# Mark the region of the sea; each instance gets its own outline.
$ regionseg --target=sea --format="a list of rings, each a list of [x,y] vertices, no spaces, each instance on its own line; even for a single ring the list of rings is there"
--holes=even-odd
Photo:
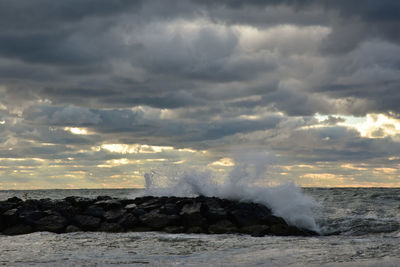
[[[213,235],[197,234],[170,234],[159,232],[102,233],[98,232],[81,232],[62,234],[42,232],[16,236],[8,236],[0,235],[0,265],[7,266],[400,266],[400,188],[298,188],[293,196],[289,193],[283,194],[277,188],[279,197],[274,197],[275,203],[269,198],[261,198],[271,201],[274,211],[293,223],[305,223],[299,216],[292,218],[289,213],[294,213],[293,209],[286,209],[292,203],[304,205],[312,201],[313,205],[309,206],[308,215],[313,217],[305,219],[314,224],[322,236],[310,237],[280,237],[276,236],[254,237],[236,234]],[[130,189],[82,189],[80,190],[10,190],[0,191],[0,201],[15,196],[25,199],[34,199],[49,198],[58,199],[70,196],[95,197],[103,194],[120,198],[132,198],[136,196],[146,194],[146,190]],[[286,212],[277,208],[277,202],[285,202]],[[298,201],[301,194],[307,201]]]

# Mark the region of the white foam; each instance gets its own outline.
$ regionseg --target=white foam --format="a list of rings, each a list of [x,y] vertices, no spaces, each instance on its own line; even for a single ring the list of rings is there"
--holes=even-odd
[[[247,164],[241,165],[234,168],[230,174],[222,181],[210,171],[197,171],[193,170],[187,171],[175,171],[174,175],[170,173],[166,175],[153,171],[145,175],[146,189],[144,194],[148,195],[163,196],[196,196],[198,195],[211,196],[242,201],[249,201],[266,205],[271,208],[274,214],[283,218],[290,224],[303,228],[319,231],[318,227],[312,215],[312,208],[319,206],[312,198],[302,193],[301,189],[291,182],[276,186],[263,186],[254,184],[260,180],[249,174]],[[254,173],[258,175],[256,170]]]

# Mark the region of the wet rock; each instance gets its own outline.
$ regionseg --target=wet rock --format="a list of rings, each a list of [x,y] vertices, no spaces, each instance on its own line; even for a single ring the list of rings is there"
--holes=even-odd
[[[192,203],[185,204],[182,208],[180,214],[182,216],[186,226],[191,227],[196,226],[200,226],[198,227],[204,226],[207,222],[207,220],[203,217],[201,213],[202,209],[202,203],[190,202]]]
[[[12,202],[5,201],[1,201],[0,204],[0,215],[5,212],[9,210],[17,207],[17,204]]]
[[[270,210],[264,206],[258,204],[250,203],[235,203],[230,208],[230,214],[235,222],[241,227],[246,226],[252,225],[261,224],[268,219],[271,215]]]
[[[238,232],[238,229],[231,221],[227,220],[223,220],[213,224],[208,227],[208,232],[211,234],[218,234],[229,233],[233,233]]]
[[[74,225],[69,225],[65,228],[65,232],[67,233],[78,232],[82,231],[80,228]]]
[[[163,231],[169,233],[184,233],[185,231],[185,227],[181,226],[168,226],[164,228],[163,227]]]
[[[9,199],[8,197],[7,202],[14,203],[18,203],[16,204],[23,202],[23,200],[17,197],[12,197],[10,198]]]
[[[85,208],[94,203],[94,200],[93,200],[89,198],[81,197],[71,196],[66,198],[65,199],[65,200],[74,206],[81,208]]]
[[[147,226],[151,227],[155,229],[159,229],[163,228],[167,226],[176,225],[179,221],[180,217],[176,215],[172,215],[162,214],[158,212],[154,211],[156,212],[150,212],[143,215],[139,218],[142,223]]]
[[[23,201],[17,198],[11,198],[6,201],[0,201],[0,231],[5,234],[22,234],[34,231],[48,231],[57,233],[81,231],[102,231],[111,232],[134,231],[163,231],[173,233],[211,233],[215,234],[228,233],[243,233],[255,236],[262,236],[267,234],[282,235],[300,235],[304,236],[317,235],[314,231],[303,229],[288,225],[282,218],[272,215],[270,209],[260,204],[248,203],[202,196],[194,198],[184,197],[143,197],[131,200],[121,200],[105,196],[101,196],[94,199],[79,197],[68,197],[62,200],[43,199]]]
[[[119,220],[124,214],[126,211],[127,210],[117,209],[112,209],[114,210],[110,210],[106,212],[105,211],[104,217],[107,222],[115,222]]]
[[[92,206],[87,207],[85,211],[84,212],[85,215],[88,215],[101,218],[104,217],[105,213],[104,209],[102,207],[94,205],[90,205]]]
[[[133,230],[135,227],[140,226],[140,220],[134,215],[130,213],[127,213],[123,215],[119,222],[119,224],[125,228],[125,229],[129,230]]]
[[[98,218],[93,216],[85,215],[76,215],[74,218],[74,222],[75,222],[77,226],[84,230],[87,230],[92,231],[98,228],[101,222],[102,221]]]
[[[252,236],[259,237],[264,236],[271,233],[270,228],[268,225],[250,225],[252,226],[247,226],[240,228],[240,232],[246,234],[248,234]]]
[[[33,232],[33,230],[32,226],[24,224],[19,224],[15,225],[8,227],[3,230],[3,233],[7,235],[15,235],[28,234]]]
[[[122,205],[118,200],[112,199],[108,199],[110,200],[104,200],[95,202],[94,205],[101,207],[105,210],[117,209],[121,207]]]
[[[23,210],[25,211],[21,211],[19,215],[18,214],[19,219],[23,221],[25,223],[32,225],[34,224],[43,217],[47,215],[48,215],[48,213],[40,210]]]
[[[1,215],[1,221],[7,226],[9,226],[17,224],[19,221],[19,214],[18,209],[14,208],[16,209],[12,209],[5,212]]]
[[[64,229],[67,224],[67,220],[64,217],[56,215],[50,215],[41,218],[35,222],[35,227],[36,231],[47,231],[52,232],[59,233],[63,232]]]
[[[129,204],[125,205],[125,209],[129,211],[132,210],[136,209],[137,207],[138,206],[134,203]]]
[[[98,231],[107,232],[112,232],[116,233],[119,232],[123,232],[124,230],[124,229],[121,225],[117,223],[103,222],[100,226],[98,230]]]
[[[166,203],[165,205],[160,208],[160,213],[170,215],[177,215],[180,211],[179,207],[176,204],[172,203]]]

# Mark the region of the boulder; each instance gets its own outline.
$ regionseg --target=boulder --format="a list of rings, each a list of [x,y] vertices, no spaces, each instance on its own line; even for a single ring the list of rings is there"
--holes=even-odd
[[[238,232],[238,229],[231,221],[227,220],[223,220],[221,221],[216,222],[218,223],[213,224],[208,227],[208,232],[211,234],[216,234],[233,233]]]
[[[15,235],[28,234],[33,232],[33,230],[32,226],[24,224],[18,224],[11,226],[4,229],[3,232],[4,234],[9,235]]]
[[[121,207],[122,205],[118,200],[112,199],[108,199],[110,200],[103,200],[95,202],[94,205],[101,207],[105,210],[117,209]]]
[[[99,226],[101,222],[101,219],[98,218],[93,216],[85,215],[76,215],[74,218],[74,222],[75,222],[77,226],[84,230],[88,230],[91,231],[96,230]]]
[[[64,232],[63,231],[67,224],[67,221],[64,217],[56,215],[50,215],[41,218],[34,223],[36,231],[46,231],[58,233]]]
[[[119,232],[123,232],[124,230],[124,229],[121,225],[117,223],[103,222],[98,229],[98,231],[107,232],[112,232],[116,233]]]
[[[197,226],[201,227],[205,225],[208,221],[203,217],[201,213],[202,209],[202,203],[190,202],[192,203],[188,203],[183,206],[180,212],[180,216],[182,216],[186,226],[189,227]]]
[[[146,226],[148,226],[157,230],[163,228],[167,226],[177,226],[180,220],[180,217],[176,215],[172,215],[162,214],[156,211],[152,211],[154,212],[150,212],[143,215],[139,218],[142,223]]]
[[[121,218],[119,221],[119,224],[124,227],[124,228],[128,230],[132,230],[138,226],[140,226],[140,220],[134,215],[130,213],[125,213]]]
[[[114,209],[112,210],[107,210],[109,211],[105,212],[104,217],[107,222],[115,222],[119,220],[124,214],[127,211],[123,209]]]

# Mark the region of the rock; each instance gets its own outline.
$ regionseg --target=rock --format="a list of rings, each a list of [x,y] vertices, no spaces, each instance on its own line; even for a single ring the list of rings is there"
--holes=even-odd
[[[18,234],[29,233],[33,231],[48,231],[57,233],[81,231],[100,231],[111,232],[134,231],[163,231],[171,233],[185,232],[190,233],[211,233],[215,234],[228,233],[243,233],[255,236],[263,236],[267,234],[282,235],[296,235],[309,236],[318,234],[312,230],[302,229],[289,225],[280,217],[272,215],[270,209],[260,204],[248,203],[202,196],[194,198],[184,197],[144,197],[128,200],[121,200],[105,196],[101,196],[94,199],[79,197],[68,197],[62,200],[43,199],[22,201],[18,198],[11,198],[6,201],[0,201],[0,231],[5,234]]]
[[[17,197],[10,197],[12,198],[8,198],[7,201],[7,202],[14,203],[18,204],[19,203],[23,202],[23,200]]]
[[[4,229],[3,232],[4,234],[9,235],[15,235],[28,234],[33,232],[33,230],[32,226],[24,224],[18,224],[11,226]]]
[[[122,217],[126,211],[127,210],[119,209],[112,209],[114,210],[110,210],[106,212],[105,211],[104,217],[107,222],[115,222],[119,220]]]
[[[103,196],[98,196],[96,199],[96,201],[98,201],[111,200],[112,198],[112,197],[105,195]]]
[[[11,209],[13,209],[17,207],[17,204],[12,202],[5,201],[1,201],[0,204],[0,215],[5,212]]]
[[[88,198],[82,197],[70,196],[72,197],[69,197],[65,198],[65,200],[74,206],[81,208],[85,208],[94,203],[94,200]]]
[[[178,206],[176,204],[172,203],[167,203],[160,208],[160,213],[170,215],[176,215],[178,214],[180,210]]]
[[[204,214],[207,219],[211,222],[216,222],[218,221],[227,219],[228,215],[228,211],[221,207],[220,201],[219,201],[215,198],[211,198],[205,201],[205,209]]]
[[[9,210],[5,212],[1,215],[1,219],[6,226],[11,226],[17,224],[19,221],[19,214],[18,209],[14,208],[14,209]]]
[[[151,227],[155,229],[159,229],[163,228],[167,226],[175,226],[179,223],[180,217],[176,215],[171,215],[163,214],[156,212],[152,211],[154,212],[150,212],[143,215],[139,218],[142,223],[147,226]]]
[[[259,224],[263,224],[264,221],[271,216],[271,211],[266,207],[259,204],[249,203],[237,203],[229,207],[230,211],[230,214],[235,222],[241,227],[246,226]]]
[[[113,233],[119,232],[123,232],[124,230],[124,228],[120,225],[117,223],[102,222],[98,230],[104,232],[115,232]]]
[[[137,205],[133,203],[129,204],[128,203],[125,207],[125,209],[129,211],[132,210],[136,209],[137,207]]]
[[[194,226],[190,227],[186,229],[186,233],[191,233],[196,234],[207,233],[204,228],[203,228],[199,226]]]
[[[92,205],[88,207],[87,207],[85,211],[84,212],[85,215],[88,215],[101,218],[104,217],[105,213],[104,209],[103,208],[96,205]]]
[[[183,218],[186,226],[191,227],[196,226],[200,226],[198,227],[204,226],[207,222],[207,220],[203,217],[201,213],[202,207],[202,203],[197,203],[194,202],[186,204],[182,207],[180,214]]]
[[[45,212],[40,210],[24,210],[19,214],[19,218],[25,223],[32,225],[36,223],[38,220],[47,215],[49,214]]]
[[[209,226],[208,228],[208,232],[212,234],[218,234],[229,233],[233,233],[238,232],[238,229],[231,221],[227,220],[223,220]]]
[[[252,226],[247,226],[240,228],[240,232],[246,234],[253,235],[251,236],[259,237],[264,236],[270,233],[270,227],[267,225],[250,225]]]
[[[99,227],[101,220],[98,218],[93,216],[83,215],[77,215],[74,217],[74,221],[77,225],[79,227],[84,230],[87,230],[92,231]]]
[[[69,225],[65,228],[65,232],[67,233],[78,232],[82,231],[80,228],[74,225]]]
[[[94,204],[101,207],[105,210],[117,209],[121,207],[122,206],[121,204],[118,200],[112,199],[108,199],[110,200],[104,200],[95,202]]]
[[[136,227],[140,225],[140,220],[134,215],[130,213],[127,213],[123,215],[119,222],[120,225],[124,227],[124,228],[128,230],[132,230]]]
[[[50,215],[41,218],[35,222],[35,229],[38,231],[47,231],[52,232],[59,233],[63,232],[64,229],[67,224],[67,220],[64,217],[56,215]]]
[[[168,226],[163,228],[163,231],[169,233],[183,233],[185,232],[185,228],[182,226]]]

